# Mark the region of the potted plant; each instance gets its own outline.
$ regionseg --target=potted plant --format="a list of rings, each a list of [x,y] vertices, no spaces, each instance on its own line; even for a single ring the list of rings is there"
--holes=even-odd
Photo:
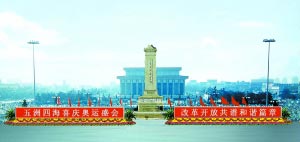
[[[163,112],[164,119],[171,120],[175,119],[174,118],[174,113],[173,109],[171,109],[167,110],[164,114]]]
[[[15,119],[15,110],[14,109],[10,109],[6,111],[5,118],[10,121]]]
[[[127,110],[125,113],[125,117],[126,121],[132,121],[132,119],[136,119],[135,115],[132,110]]]
[[[282,111],[282,118],[286,121],[290,116],[291,115],[287,108],[283,108]]]

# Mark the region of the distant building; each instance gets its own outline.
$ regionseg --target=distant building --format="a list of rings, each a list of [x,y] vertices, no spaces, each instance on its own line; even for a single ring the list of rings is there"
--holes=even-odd
[[[184,94],[185,92],[185,80],[189,77],[180,75],[181,67],[157,67],[157,90],[159,95],[165,97],[177,98]],[[124,97],[129,98],[131,97],[136,99],[137,98],[143,94],[144,90],[144,68],[142,67],[127,67],[129,68],[124,68],[125,72],[125,76],[117,76],[117,79],[121,80],[120,81],[120,85],[121,95],[126,96]]]
[[[213,79],[209,80],[207,80],[207,86],[211,86],[212,87],[217,86],[217,82],[218,84],[217,80]]]
[[[263,90],[263,86],[267,86],[263,84],[266,83],[267,83],[267,79],[252,79],[251,82],[251,88],[250,86],[251,92],[262,92]],[[269,84],[273,84],[274,82],[274,80],[273,79],[269,79]]]
[[[289,90],[289,93],[296,96],[299,94],[299,87],[300,89],[299,84],[278,84],[280,90],[279,91],[281,95],[283,93],[285,89]]]
[[[268,87],[268,90],[272,95],[274,99],[278,99],[280,94],[280,86],[277,84],[270,83]],[[267,88],[267,83],[263,83],[262,90],[262,92],[266,92]]]
[[[298,88],[298,95],[300,98],[300,83],[299,81]]]

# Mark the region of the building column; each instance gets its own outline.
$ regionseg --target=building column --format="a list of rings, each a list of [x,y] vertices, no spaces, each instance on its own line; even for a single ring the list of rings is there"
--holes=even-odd
[[[121,95],[124,95],[124,84],[123,80],[120,80],[121,88]]]
[[[185,81],[183,81],[183,94],[185,94]]]
[[[162,80],[160,84],[161,88],[160,91],[162,92],[160,93],[162,97],[163,93],[163,85]]]
[[[135,83],[136,88],[135,92],[136,90],[136,95],[140,96],[139,95],[138,87],[139,81],[140,80],[136,80],[136,85]]]
[[[167,94],[167,92],[166,88],[167,90],[167,85],[165,86],[163,85],[163,91],[164,89],[165,91],[164,90],[162,96],[163,95],[168,95]],[[164,84],[168,84],[167,83],[166,80],[163,80],[163,84]],[[165,92],[166,93],[164,94],[164,93]]]
[[[166,80],[167,86],[166,85],[167,93],[166,91],[167,94],[165,95],[169,96],[170,95],[169,90],[169,80]]]
[[[179,80],[179,94],[181,94],[181,90],[182,80]]]
[[[130,80],[130,95],[133,96],[133,80]]]
[[[124,94],[126,97],[127,93],[127,80],[126,79],[122,80],[124,81]]]
[[[181,89],[180,90],[181,82],[179,79],[178,86],[178,92],[180,95]]]
[[[175,89],[174,80],[172,82],[173,87],[172,90],[172,94],[176,95],[178,94],[175,94],[175,90],[173,89]]]

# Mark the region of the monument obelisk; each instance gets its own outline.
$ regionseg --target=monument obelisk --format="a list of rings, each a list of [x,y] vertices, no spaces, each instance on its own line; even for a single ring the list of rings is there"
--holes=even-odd
[[[144,47],[145,57],[145,83],[144,94],[138,98],[138,111],[141,112],[156,112],[161,111],[161,110],[163,107],[162,99],[163,97],[158,95],[157,90],[157,86],[156,67],[156,54],[157,48],[152,45],[148,45],[145,49]]]

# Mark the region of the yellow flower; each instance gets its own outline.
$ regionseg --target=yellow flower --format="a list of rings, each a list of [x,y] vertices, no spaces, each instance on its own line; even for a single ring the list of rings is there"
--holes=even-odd
[[[184,119],[180,118],[176,118],[177,121],[182,121]]]
[[[75,118],[74,121],[77,122],[79,121],[79,118]]]
[[[21,122],[25,119],[22,118],[18,118],[17,120]]]
[[[204,119],[202,118],[197,118],[197,120],[202,121]]]
[[[115,120],[115,118],[109,118],[110,123],[111,122],[114,122]]]
[[[32,121],[35,122],[38,120],[36,118],[32,118]]]
[[[195,118],[191,118],[192,121],[195,121],[197,119]]]
[[[280,119],[276,122],[286,122],[282,119]]]

